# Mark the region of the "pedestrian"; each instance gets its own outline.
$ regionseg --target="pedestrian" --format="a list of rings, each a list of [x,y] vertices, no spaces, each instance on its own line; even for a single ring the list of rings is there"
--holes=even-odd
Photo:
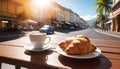
[[[19,33],[23,32],[22,31],[22,27],[19,23],[17,27]]]
[[[32,31],[33,29],[33,27],[30,23],[29,27],[29,31]]]
[[[17,32],[17,25],[15,24],[13,28],[13,31],[16,32]]]

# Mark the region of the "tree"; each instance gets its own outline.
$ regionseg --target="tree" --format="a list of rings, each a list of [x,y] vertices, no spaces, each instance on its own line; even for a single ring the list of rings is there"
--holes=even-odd
[[[102,30],[104,29],[105,17],[103,14],[99,14],[98,16],[97,14],[96,23],[97,23],[96,26],[97,24],[102,25],[100,26]]]
[[[95,5],[96,6],[98,7],[96,11],[98,14],[102,14],[106,16],[107,14],[108,16],[111,11],[111,7],[112,1],[110,0],[96,0]]]
[[[107,21],[108,17],[109,13],[110,15],[111,9],[112,0],[96,0],[95,4],[93,5],[97,6],[96,12],[98,13],[98,17],[97,17],[96,21],[102,24],[103,26],[102,30],[103,28],[104,30],[104,23]]]
[[[98,14],[96,20],[96,21],[100,23],[104,23],[105,17],[103,14]]]

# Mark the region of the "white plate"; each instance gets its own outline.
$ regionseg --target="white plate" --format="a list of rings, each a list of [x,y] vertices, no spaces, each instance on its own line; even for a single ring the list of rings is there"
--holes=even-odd
[[[44,47],[39,49],[40,48],[34,48],[32,44],[30,44],[23,47],[27,50],[34,51],[39,51],[37,52],[47,50],[51,48],[52,45],[50,44],[45,45]]]
[[[81,55],[69,55],[64,52],[60,47],[57,47],[56,50],[58,53],[64,56],[72,58],[81,59],[88,59],[97,57],[101,54],[101,50],[98,48],[93,52],[87,54]]]

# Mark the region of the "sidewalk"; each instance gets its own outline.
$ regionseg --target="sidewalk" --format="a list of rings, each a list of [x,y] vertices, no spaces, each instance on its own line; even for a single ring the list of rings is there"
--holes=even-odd
[[[10,40],[18,38],[24,35],[26,33],[22,33],[12,32],[0,32],[0,42]]]
[[[108,35],[115,37],[120,38],[120,32],[116,32],[108,31],[103,31],[99,29],[94,29],[96,32]]]
[[[22,34],[23,33],[11,32],[0,32],[0,37],[5,37],[9,36]]]

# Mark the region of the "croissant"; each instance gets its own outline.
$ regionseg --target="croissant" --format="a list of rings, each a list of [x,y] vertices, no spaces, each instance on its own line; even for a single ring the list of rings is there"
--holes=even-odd
[[[67,47],[68,47],[69,44],[73,41],[74,37],[69,37],[67,38],[60,43],[59,46],[64,49]]]
[[[77,55],[86,54],[92,52],[96,50],[96,48],[90,41],[86,36],[82,35],[77,35],[77,36],[73,38],[68,40],[68,39],[58,45],[60,45],[60,47],[64,48],[64,52],[67,54],[73,55]],[[67,41],[68,41],[68,42],[67,43]]]
[[[77,35],[76,38],[82,38],[86,39],[90,44],[90,40],[88,39],[89,38],[84,35]]]

